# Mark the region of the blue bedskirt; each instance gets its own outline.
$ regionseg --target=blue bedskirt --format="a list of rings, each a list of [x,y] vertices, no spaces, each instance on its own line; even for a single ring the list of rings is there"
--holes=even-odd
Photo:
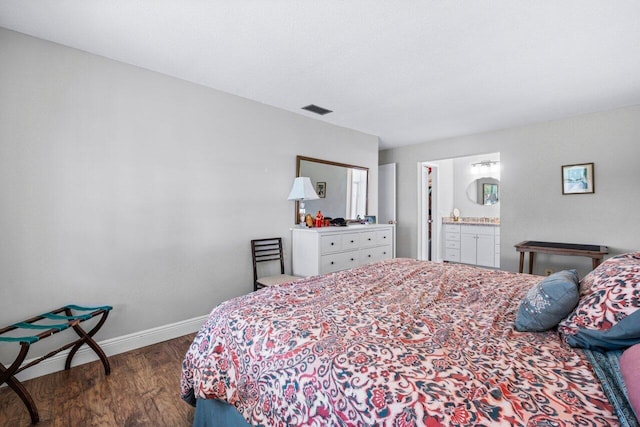
[[[246,420],[240,415],[236,408],[223,401],[215,400],[211,400],[197,399],[193,427],[250,427]]]

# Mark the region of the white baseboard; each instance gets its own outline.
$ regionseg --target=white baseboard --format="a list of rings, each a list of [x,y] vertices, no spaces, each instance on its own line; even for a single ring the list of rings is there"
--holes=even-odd
[[[198,331],[208,316],[203,316],[126,335],[97,342],[107,356],[111,356],[193,333]],[[18,381],[23,381],[55,372],[64,370],[64,363],[70,350],[66,350],[37,364],[16,375]],[[99,359],[92,349],[85,345],[75,355],[72,362],[72,367],[91,362]],[[30,362],[31,360],[26,360],[23,364]]]

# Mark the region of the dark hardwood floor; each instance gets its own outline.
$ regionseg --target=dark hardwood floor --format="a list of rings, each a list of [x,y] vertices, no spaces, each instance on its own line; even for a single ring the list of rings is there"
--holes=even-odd
[[[105,376],[101,363],[97,361],[23,382],[32,396],[39,411],[41,427],[117,426],[154,426],[187,427],[192,425],[194,409],[180,398],[180,376],[181,362],[194,335],[189,335],[110,357],[111,375]],[[0,426],[14,427],[31,426],[29,414],[24,404],[10,388],[4,386],[0,391]]]

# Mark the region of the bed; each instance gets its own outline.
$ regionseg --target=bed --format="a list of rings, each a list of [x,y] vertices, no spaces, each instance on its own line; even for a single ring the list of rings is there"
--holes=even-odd
[[[622,420],[604,389],[585,352],[570,347],[554,328],[541,332],[520,332],[513,326],[523,302],[542,277],[462,265],[401,259],[394,259],[266,289],[222,303],[214,309],[192,343],[184,359],[181,378],[181,398],[197,407],[194,425],[317,426],[458,426],[469,425],[610,426],[638,424],[631,409],[629,420]],[[572,335],[570,322],[563,327]]]

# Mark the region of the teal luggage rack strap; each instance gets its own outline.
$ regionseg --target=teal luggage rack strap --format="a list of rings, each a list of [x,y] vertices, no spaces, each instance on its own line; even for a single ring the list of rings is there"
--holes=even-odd
[[[6,383],[20,398],[28,409],[33,424],[39,423],[39,417],[36,405],[25,387],[14,375],[65,350],[70,349],[65,362],[65,370],[70,369],[73,357],[82,345],[86,344],[94,351],[101,361],[105,370],[105,375],[110,375],[110,366],[107,356],[93,338],[96,332],[103,326],[112,307],[108,306],[88,307],[71,304],[0,329],[0,342],[18,342],[21,347],[20,351],[15,360],[7,368],[0,362],[0,386]],[[69,328],[73,329],[78,337],[73,341],[39,358],[23,364],[31,345],[48,337]],[[10,332],[22,329],[32,331],[36,335],[18,336],[2,336]],[[79,324],[95,317],[98,320],[90,331],[85,331]],[[45,320],[55,321],[55,323],[44,324],[36,323]]]
[[[81,314],[77,315],[62,315],[57,313],[68,310],[83,311],[89,311],[94,312],[99,310],[108,311],[112,310],[112,306],[87,307],[75,305],[68,305],[57,310],[42,314],[26,321],[16,323],[10,326],[14,329],[49,330],[53,333],[67,329],[72,326],[71,321],[80,319],[82,322],[96,316],[94,313]],[[44,337],[29,335],[31,336],[5,337],[0,335],[0,342],[25,342],[31,344],[39,340]],[[66,320],[68,323],[52,324],[34,324],[33,322],[44,319],[57,320]]]
[[[20,337],[0,337],[0,341],[7,342],[25,342],[31,344],[39,340],[40,339],[36,336],[24,336]]]
[[[79,311],[89,311],[104,310],[108,311],[112,309],[112,307],[107,305],[107,306],[90,307],[86,307],[75,305],[68,305],[64,307],[67,308]]]

